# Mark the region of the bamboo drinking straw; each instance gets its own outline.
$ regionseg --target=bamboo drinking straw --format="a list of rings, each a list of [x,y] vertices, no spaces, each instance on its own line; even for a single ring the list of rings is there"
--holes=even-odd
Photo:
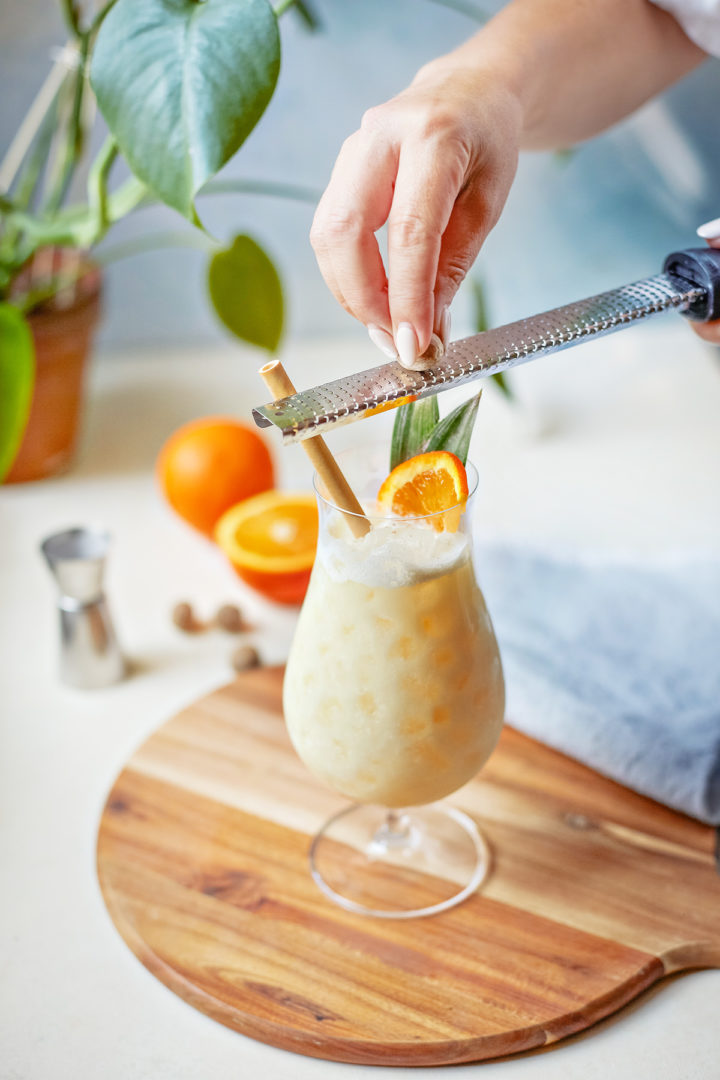
[[[302,445],[318,475],[322,480],[329,498],[341,511],[345,511],[345,518],[354,536],[361,537],[369,531],[370,523],[352,489],[322,437],[318,435],[303,441]],[[280,360],[274,360],[261,367],[259,372],[270,392],[277,399],[294,395],[296,391]]]

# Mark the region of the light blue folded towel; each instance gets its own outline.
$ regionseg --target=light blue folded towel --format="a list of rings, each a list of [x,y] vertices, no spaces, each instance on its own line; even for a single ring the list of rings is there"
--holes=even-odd
[[[517,547],[483,545],[477,551],[477,569],[500,644],[508,691],[507,719],[514,727],[642,793],[708,823],[720,825],[720,561],[704,557],[647,566],[608,562],[563,561]]]

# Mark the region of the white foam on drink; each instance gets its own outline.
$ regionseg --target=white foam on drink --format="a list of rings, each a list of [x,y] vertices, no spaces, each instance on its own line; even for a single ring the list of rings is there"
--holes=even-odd
[[[317,558],[332,580],[339,582],[352,581],[371,587],[401,587],[425,581],[449,572],[470,556],[468,536],[461,532],[438,531],[428,522],[410,522],[399,518],[374,519],[370,530],[363,537],[353,537],[339,514],[321,534]]]

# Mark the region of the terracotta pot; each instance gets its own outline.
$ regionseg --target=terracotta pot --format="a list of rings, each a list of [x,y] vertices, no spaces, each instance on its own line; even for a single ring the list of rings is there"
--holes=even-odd
[[[74,452],[83,399],[85,376],[95,330],[100,316],[101,278],[98,268],[90,268],[78,283],[72,303],[66,307],[46,305],[32,313],[28,319],[35,344],[36,372],[33,396],[28,424],[21,445],[5,482],[18,482],[43,479],[60,473],[69,466]]]

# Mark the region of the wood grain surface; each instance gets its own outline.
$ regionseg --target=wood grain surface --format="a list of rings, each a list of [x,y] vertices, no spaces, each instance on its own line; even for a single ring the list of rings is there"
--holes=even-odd
[[[139,748],[116,781],[102,815],[98,843],[98,875],[106,903],[119,932],[146,967],[182,998],[221,1022],[253,1038],[303,1054],[346,1062],[391,1065],[435,1065],[484,1059],[550,1044],[612,1013],[666,973],[689,967],[720,966],[720,881],[713,860],[713,830],[631,792],[508,728],[484,771],[449,800],[475,817],[493,848],[493,872],[480,893],[453,910],[423,920],[385,921],[351,914],[327,901],[311,880],[306,862],[310,836],[344,802],[313,778],[292,751],[281,717],[281,669],[249,672],[175,716]],[[403,889],[401,874],[387,888]]]

